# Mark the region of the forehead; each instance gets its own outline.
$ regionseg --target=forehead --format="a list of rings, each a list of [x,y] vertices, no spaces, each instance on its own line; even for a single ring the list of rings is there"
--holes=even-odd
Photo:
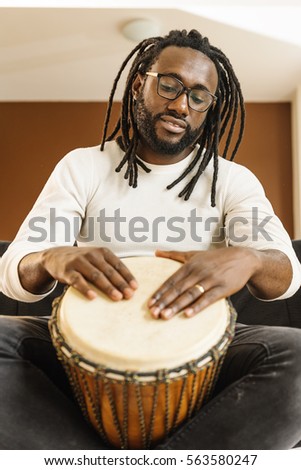
[[[215,91],[218,83],[218,77],[215,65],[206,55],[199,51],[188,47],[169,46],[162,50],[159,56],[151,68],[151,71],[162,73],[174,73],[180,76],[186,86],[191,86],[199,84],[204,85],[211,91]]]

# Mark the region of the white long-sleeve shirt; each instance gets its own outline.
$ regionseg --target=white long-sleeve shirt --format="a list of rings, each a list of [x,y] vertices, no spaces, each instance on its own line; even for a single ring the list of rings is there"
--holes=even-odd
[[[138,188],[131,188],[123,177],[124,170],[116,174],[115,169],[123,156],[123,152],[114,141],[106,144],[104,152],[100,152],[99,147],[77,149],[69,153],[58,163],[32,209],[22,225],[14,241],[1,259],[1,271],[2,291],[7,295],[16,299],[29,302],[40,300],[45,295],[34,295],[23,289],[18,276],[18,264],[25,255],[56,246],[73,245],[76,237],[79,246],[107,246],[119,257],[152,255],[156,249],[185,251],[217,249],[227,245],[252,247],[259,250],[276,249],[286,254],[292,263],[293,277],[290,287],[279,299],[291,296],[301,285],[301,270],[289,237],[265,196],[262,186],[253,174],[243,166],[220,158],[216,194],[216,207],[211,207],[211,190],[213,171],[212,161],[199,179],[188,201],[178,197],[179,192],[191,178],[191,174],[170,190],[166,189],[184,170],[194,156],[194,152],[178,163],[166,165],[147,165],[152,171],[147,173],[139,167]]]

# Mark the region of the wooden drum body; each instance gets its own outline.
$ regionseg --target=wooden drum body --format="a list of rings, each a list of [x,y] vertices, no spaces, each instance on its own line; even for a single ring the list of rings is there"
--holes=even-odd
[[[235,312],[226,300],[221,300],[191,319],[180,314],[168,321],[152,319],[146,304],[152,293],[171,275],[180,267],[180,263],[162,258],[142,257],[123,260],[137,279],[139,287],[132,299],[113,302],[100,292],[95,301],[88,300],[72,287],[68,288],[62,296],[54,302],[53,313],[50,322],[50,329],[54,345],[66,371],[78,402],[84,414],[99,433],[104,441],[116,447],[133,449],[148,448],[165,439],[185,420],[193,416],[209,399],[226,351],[234,334]]]

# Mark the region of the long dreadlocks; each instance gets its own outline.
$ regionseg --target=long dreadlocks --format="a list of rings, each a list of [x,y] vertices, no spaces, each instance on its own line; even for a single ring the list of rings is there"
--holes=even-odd
[[[125,179],[129,179],[129,186],[137,187],[138,171],[138,164],[147,172],[151,170],[136,156],[136,152],[139,140],[139,135],[135,118],[132,85],[137,73],[145,74],[157,59],[163,49],[169,46],[188,47],[200,51],[213,61],[218,75],[218,86],[216,91],[217,101],[215,106],[209,109],[202,132],[197,142],[199,146],[194,159],[179,177],[166,188],[170,189],[184,179],[196,166],[197,168],[194,175],[178,195],[188,200],[199,178],[213,157],[214,167],[211,195],[211,206],[215,206],[216,185],[218,173],[218,151],[219,143],[225,133],[226,139],[222,157],[226,159],[238,116],[240,121],[238,136],[229,160],[233,160],[241,142],[244,129],[245,116],[244,103],[240,85],[229,60],[221,50],[211,45],[208,39],[195,30],[187,31],[174,30],[164,37],[155,37],[144,40],[137,45],[124,61],[114,81],[110,95],[105,120],[101,147],[103,151],[106,142],[114,139],[119,131],[121,135],[116,139],[119,145],[125,153],[123,159],[115,170],[119,172],[127,164]],[[130,69],[127,79],[123,97],[120,116],[111,135],[107,137],[107,131],[110,120],[113,101],[118,82],[126,66],[136,53],[137,54]]]

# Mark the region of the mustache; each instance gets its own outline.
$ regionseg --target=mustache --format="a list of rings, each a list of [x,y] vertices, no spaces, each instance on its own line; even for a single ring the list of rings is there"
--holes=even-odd
[[[182,121],[186,123],[185,129],[186,133],[187,131],[189,132],[191,131],[191,127],[190,124],[187,123],[185,118],[184,118],[176,112],[172,110],[170,111],[168,111],[156,114],[153,118],[153,122],[155,123],[160,120],[162,116],[169,116]]]
[[[185,117],[184,119],[183,116],[178,114],[177,112],[170,110],[172,111],[168,111],[156,114],[154,117],[155,122],[156,121],[160,119],[161,119],[162,116],[169,116],[174,118],[180,120],[184,121],[186,123]],[[187,125],[188,127],[188,124]]]

